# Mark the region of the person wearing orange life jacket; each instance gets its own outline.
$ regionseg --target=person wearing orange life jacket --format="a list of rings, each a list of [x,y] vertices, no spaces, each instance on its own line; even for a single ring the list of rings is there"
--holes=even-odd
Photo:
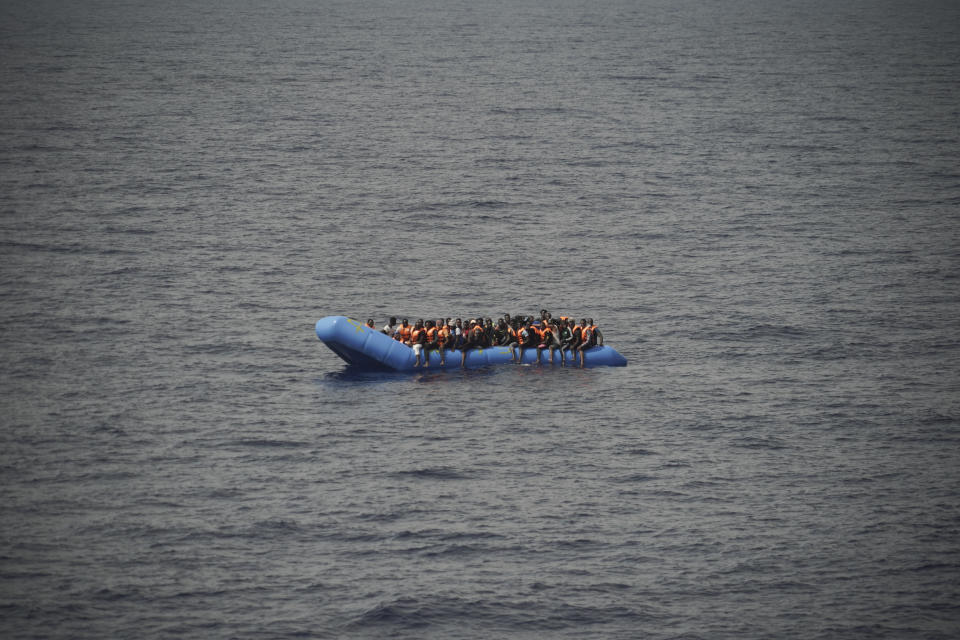
[[[366,327],[375,330],[375,324],[372,318],[368,318],[368,319],[365,324]]]
[[[429,367],[430,361],[429,355],[431,350],[437,349],[439,344],[438,340],[439,330],[434,322],[427,320],[425,327],[425,339],[423,347],[425,358],[425,368]],[[441,361],[442,359],[442,351],[441,353]]]
[[[518,362],[517,350],[519,343],[519,336],[522,325],[516,318],[510,320],[505,322],[506,326],[506,341],[504,345],[510,348],[511,352],[511,362]]]
[[[547,318],[543,323],[541,330],[541,342],[538,346],[538,352],[537,361],[540,362],[543,349],[549,349],[550,357],[550,363],[554,365],[554,351],[560,347],[559,334],[561,330],[552,321],[547,313]]]
[[[461,368],[465,368],[465,359],[468,351],[472,349],[482,349],[484,344],[484,330],[481,318],[480,320],[471,320],[469,328],[466,332],[465,341],[461,346]]]
[[[541,364],[541,359],[542,351],[552,344],[553,338],[553,330],[547,319],[543,318],[540,322],[540,326],[536,329],[539,336],[537,348],[537,364]]]
[[[441,360],[441,366],[445,366],[445,351],[450,345],[453,338],[452,332],[452,328],[448,319],[446,322],[439,322],[439,327],[437,335],[437,342]]]
[[[410,334],[410,345],[413,350],[416,357],[415,367],[421,366],[421,358],[426,337],[426,333],[422,319],[418,319]]]
[[[592,327],[592,320],[588,323],[586,319],[581,319],[581,336],[579,344],[576,349],[579,354],[580,364],[581,369],[585,366],[585,352],[596,344],[595,337]]]
[[[576,323],[572,317],[568,322],[568,326],[570,327],[571,336],[566,345],[567,350],[568,349],[576,355],[576,350],[581,341],[582,330],[582,326]]]
[[[531,348],[535,348],[539,344],[540,338],[539,332],[533,326],[533,322],[532,318],[528,318],[518,332],[518,346],[519,354],[517,360],[521,365],[523,361],[524,350]]]
[[[587,321],[593,336],[592,340],[593,342],[593,346],[603,346],[603,337],[602,333],[594,322],[593,318],[588,318]]]
[[[410,344],[410,336],[412,329],[407,318],[403,318],[399,327],[397,327],[393,337],[400,342],[409,346]]]

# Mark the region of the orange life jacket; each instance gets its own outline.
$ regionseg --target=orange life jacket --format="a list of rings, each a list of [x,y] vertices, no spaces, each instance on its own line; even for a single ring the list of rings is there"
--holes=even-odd
[[[592,339],[593,335],[592,331],[592,327],[586,325],[582,328],[581,337],[581,344],[588,344]]]
[[[435,342],[437,337],[438,330],[435,326],[430,328],[426,329],[426,342]]]
[[[517,340],[519,345],[522,345],[528,342],[530,336],[533,336],[534,341],[539,340],[539,334],[535,327],[532,326],[528,327],[523,327],[518,330],[517,335]],[[525,340],[525,334],[528,337]]]
[[[415,344],[419,342],[421,337],[425,331],[423,328],[414,328],[410,334],[410,343]]]
[[[398,340],[404,343],[409,343],[412,327],[408,325],[406,326],[401,325],[397,330],[395,337]]]
[[[438,334],[438,343],[441,348],[448,344],[450,340],[451,336],[451,331],[449,325],[444,325],[439,329]]]

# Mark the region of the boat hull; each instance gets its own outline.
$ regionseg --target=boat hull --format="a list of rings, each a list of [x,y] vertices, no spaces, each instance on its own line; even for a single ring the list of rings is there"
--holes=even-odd
[[[419,369],[415,367],[416,357],[412,349],[377,330],[370,328],[355,320],[342,316],[327,316],[316,323],[316,334],[331,350],[350,365],[361,368],[400,371],[413,371]],[[464,363],[465,368],[476,368],[511,363],[511,350],[505,346],[468,350]],[[586,367],[607,366],[626,366],[628,360],[610,346],[597,346],[586,350],[584,363]],[[445,364],[441,365],[441,355],[436,349],[429,353],[429,368],[459,368],[461,364],[461,352],[457,350],[446,350],[444,357]],[[523,364],[537,364],[537,349],[526,349],[522,360]],[[568,364],[579,364],[579,356],[568,350],[563,352]],[[544,350],[541,355],[541,364],[550,364],[550,350]],[[557,350],[554,354],[554,364],[561,364],[561,353]]]

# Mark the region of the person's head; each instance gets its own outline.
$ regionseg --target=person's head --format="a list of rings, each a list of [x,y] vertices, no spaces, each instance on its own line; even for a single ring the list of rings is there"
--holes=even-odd
[[[582,327],[586,325],[586,319],[581,319],[580,323]]]
[[[462,319],[460,318],[456,318],[455,322],[455,326],[458,327],[462,327]]]
[[[397,317],[390,317],[389,322],[390,325],[395,325],[397,321],[396,318]]]
[[[592,326],[594,325],[594,321],[593,318],[588,318],[587,321],[588,324]]]
[[[368,319],[366,322],[366,326],[371,327],[371,328],[375,326],[374,323],[373,319],[369,318]]]
[[[577,325],[576,324],[575,321],[572,317],[567,320],[567,325],[572,328]]]
[[[487,318],[485,324],[487,327],[493,326],[492,320],[491,318]]]
[[[446,318],[446,323],[447,325],[451,325],[452,323],[452,319],[449,317]]]
[[[423,326],[423,319],[418,319],[416,322],[416,326],[421,327]]]
[[[409,323],[407,318],[403,318],[402,321],[402,325],[404,326],[408,326]]]
[[[497,323],[498,328],[504,328],[506,325],[506,321],[502,318],[501,317],[498,321],[498,325]]]
[[[427,328],[431,328],[435,326],[435,325],[434,321],[430,320],[427,320],[426,322],[426,326]]]

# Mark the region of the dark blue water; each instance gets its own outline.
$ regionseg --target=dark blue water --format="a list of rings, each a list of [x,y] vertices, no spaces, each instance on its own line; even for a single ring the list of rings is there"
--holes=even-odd
[[[960,25],[960,6],[952,2],[624,1],[170,2],[41,0],[0,5],[0,633],[5,638],[955,638],[960,630]],[[411,375],[353,374],[313,336],[313,324],[324,315],[437,317],[532,312],[543,309],[597,320],[607,340],[631,361],[624,370],[523,367]]]

